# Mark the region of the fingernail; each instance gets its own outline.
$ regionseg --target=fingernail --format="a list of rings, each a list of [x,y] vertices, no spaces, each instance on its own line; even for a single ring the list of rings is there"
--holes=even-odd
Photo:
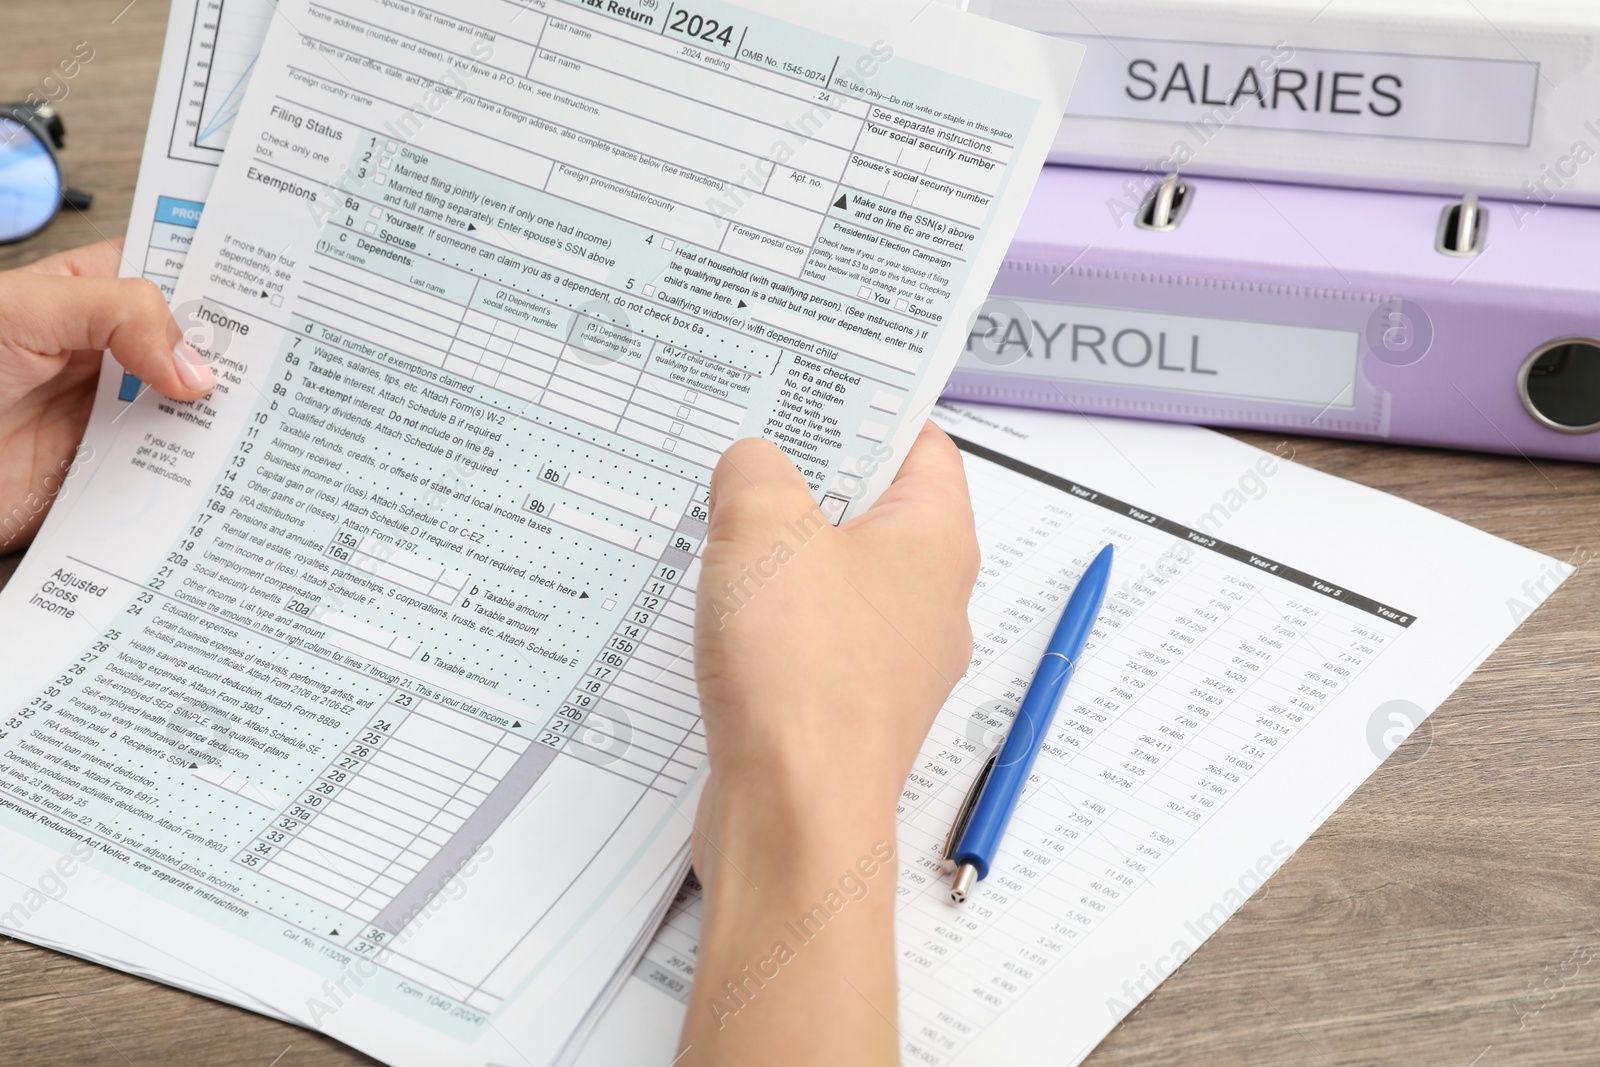
[[[216,382],[214,374],[202,355],[185,341],[178,341],[173,350],[173,357],[177,375],[181,382],[189,389],[210,392],[215,386]]]

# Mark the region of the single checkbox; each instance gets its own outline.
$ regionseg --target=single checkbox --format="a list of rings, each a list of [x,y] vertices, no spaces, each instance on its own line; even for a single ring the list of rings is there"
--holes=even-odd
[[[690,415],[690,408],[687,406],[679,406],[677,413],[678,418],[683,419],[687,419]]]
[[[380,158],[380,167],[386,169],[390,167],[392,162],[391,158],[387,157]]]
[[[675,250],[675,243],[673,239],[667,238],[662,241],[661,247],[668,252]]]
[[[398,149],[397,143],[391,140],[387,142],[386,150],[390,153],[395,153]]]
[[[616,605],[616,600],[612,598],[607,598],[601,603],[604,610],[610,611],[614,609]]]
[[[895,310],[904,311],[907,309],[908,303],[905,298],[897,298],[894,304]]]
[[[365,224],[364,230],[368,234],[375,234],[378,228],[376,223],[370,222]]]
[[[861,286],[858,292],[858,296],[864,299],[872,297],[872,290],[866,286]]]
[[[642,290],[644,296],[647,297],[653,296],[656,287],[652,284],[645,284]]]
[[[382,207],[374,206],[370,212],[371,217],[376,218],[382,218]]]
[[[386,183],[386,177],[381,172],[373,176],[374,183],[381,185]]]
[[[671,422],[670,431],[673,435],[680,435],[683,431],[685,425],[681,422],[676,422],[676,421],[672,423]]]

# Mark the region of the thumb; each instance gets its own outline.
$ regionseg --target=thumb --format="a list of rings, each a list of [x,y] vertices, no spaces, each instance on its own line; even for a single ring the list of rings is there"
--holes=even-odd
[[[109,349],[123,367],[167,396],[179,400],[193,400],[209,393],[215,384],[215,376],[204,357],[184,341],[158,287],[145,280],[55,275],[15,270],[0,278],[0,349],[24,366],[8,368],[41,383],[59,371],[73,351]]]
[[[802,517],[817,508],[804,478],[791,460],[775,443],[763,438],[747,438],[737,441],[726,450],[713,472],[710,484],[709,541],[736,541],[760,534],[784,522]]]
[[[930,420],[925,422],[891,484],[867,512],[846,524],[848,530],[903,518],[915,526],[925,522],[943,526],[954,520],[969,529],[972,525],[970,500],[961,453],[948,435]]]

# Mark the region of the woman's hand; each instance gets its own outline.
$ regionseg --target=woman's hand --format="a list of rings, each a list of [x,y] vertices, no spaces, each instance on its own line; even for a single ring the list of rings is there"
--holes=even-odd
[[[742,440],[729,449],[713,475],[710,522],[698,585],[696,668],[713,774],[720,793],[772,801],[792,797],[890,817],[913,760],[935,714],[966,667],[972,651],[967,609],[979,559],[960,453],[931,422],[926,425],[893,484],[869,512],[836,528],[827,523],[798,470],[776,445],[761,439]]]
[[[711,764],[694,839],[695,866],[706,888],[706,911],[693,998],[684,1036],[686,1064],[897,1064],[894,928],[896,800],[934,716],[969,662],[972,647],[967,608],[979,560],[962,462],[949,438],[930,423],[923,430],[894,483],[868,512],[836,529],[825,521],[800,473],[774,444],[744,440],[729,449],[713,475],[710,520],[698,586],[695,663]]]
[[[115,278],[121,241],[84,247],[44,259],[24,269],[0,273],[0,554],[19,550],[31,540],[72,465],[88,419],[103,350],[108,349],[132,373],[172,399],[194,400],[210,392],[216,380],[202,357],[184,342],[158,288],[148,281]]]

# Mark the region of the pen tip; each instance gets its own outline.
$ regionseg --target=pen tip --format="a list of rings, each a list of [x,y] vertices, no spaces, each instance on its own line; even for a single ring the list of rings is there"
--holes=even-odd
[[[950,893],[950,900],[955,904],[962,904],[970,894],[978,878],[977,868],[970,864],[962,864],[958,869]]]

